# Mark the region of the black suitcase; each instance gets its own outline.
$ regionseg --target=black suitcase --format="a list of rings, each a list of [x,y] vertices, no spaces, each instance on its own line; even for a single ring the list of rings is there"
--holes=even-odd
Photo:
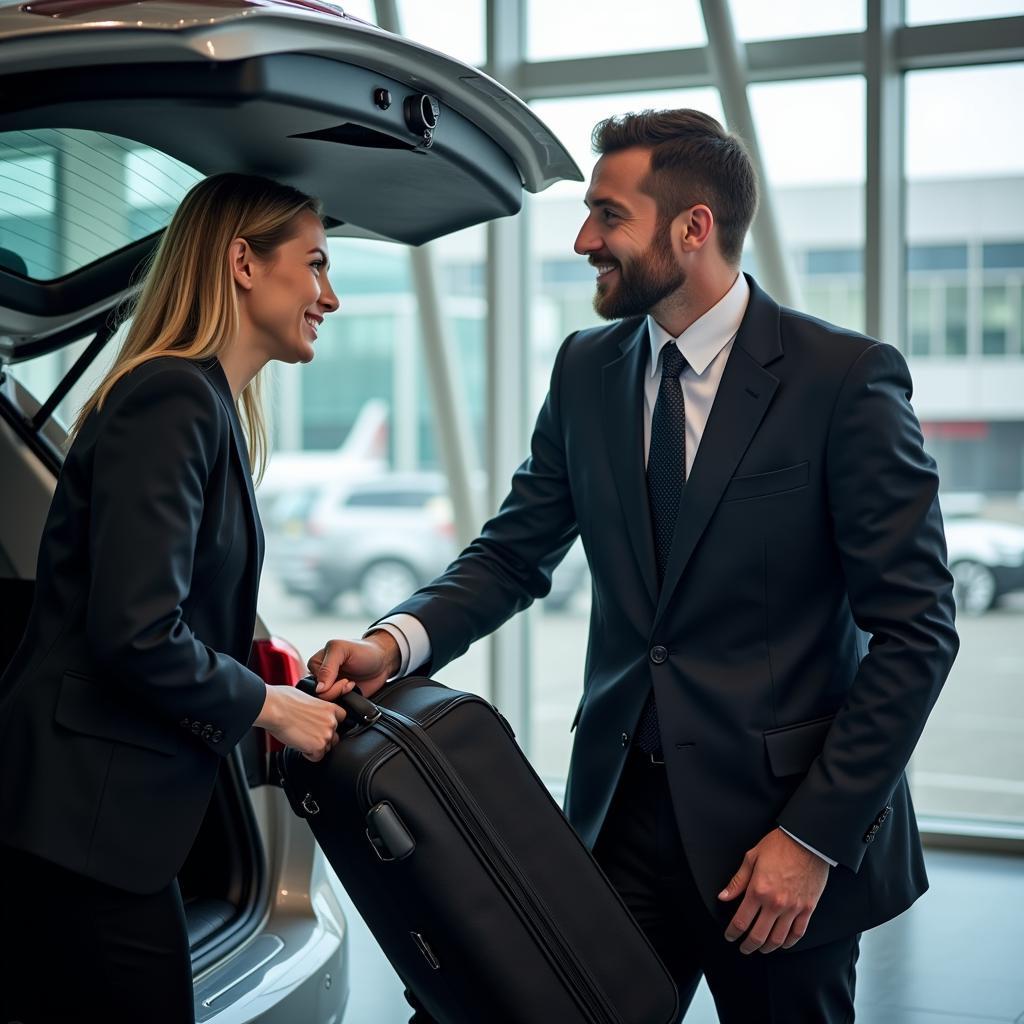
[[[338,701],[348,710],[345,735],[323,761],[314,764],[291,748],[280,753],[281,778],[293,810],[308,821],[318,843],[401,979],[439,1024],[677,1024],[678,996],[672,979],[640,929],[521,752],[506,720],[485,700],[420,677],[409,677],[379,691],[376,705],[352,693]],[[312,693],[310,678],[299,685]]]

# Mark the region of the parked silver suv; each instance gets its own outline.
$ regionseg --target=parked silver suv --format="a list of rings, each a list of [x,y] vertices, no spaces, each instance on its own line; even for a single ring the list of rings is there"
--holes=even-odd
[[[268,570],[278,575],[286,592],[307,598],[317,612],[329,611],[342,593],[356,592],[363,612],[370,621],[377,619],[443,571],[457,553],[453,514],[445,478],[436,472],[380,473],[303,489],[278,496],[265,522],[273,523],[274,541],[269,547]],[[553,573],[551,592],[540,606],[553,611],[564,610],[589,577],[585,556],[578,541]]]

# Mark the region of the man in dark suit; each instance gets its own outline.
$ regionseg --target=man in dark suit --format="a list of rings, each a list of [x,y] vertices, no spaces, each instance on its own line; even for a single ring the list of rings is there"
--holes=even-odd
[[[332,641],[310,660],[326,696],[352,678],[370,695],[393,674],[435,672],[549,589],[551,571],[579,533],[595,580],[590,642],[567,789],[566,812],[648,934],[678,982],[684,1007],[705,974],[723,1022],[851,1021],[859,933],[906,910],[928,886],[905,768],[958,649],[934,463],[923,449],[905,361],[894,348],[780,307],[738,269],[743,240],[756,208],[756,175],[742,144],[706,114],[678,109],[610,119],[595,128],[596,165],[586,199],[588,214],[574,247],[597,268],[596,310],[614,324],[571,334],[559,351],[531,447],[499,512],[443,575],[413,596],[359,641]]]

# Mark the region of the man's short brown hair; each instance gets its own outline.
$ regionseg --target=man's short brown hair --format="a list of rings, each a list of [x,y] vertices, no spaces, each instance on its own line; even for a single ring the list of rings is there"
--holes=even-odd
[[[720,248],[724,259],[732,265],[739,265],[745,235],[756,212],[758,200],[757,176],[747,150],[739,137],[726,131],[717,120],[696,109],[646,110],[605,119],[596,125],[592,134],[593,150],[602,155],[634,147],[651,149],[651,170],[640,188],[657,202],[660,221],[669,222],[683,210],[700,202],[710,208],[717,224]]]

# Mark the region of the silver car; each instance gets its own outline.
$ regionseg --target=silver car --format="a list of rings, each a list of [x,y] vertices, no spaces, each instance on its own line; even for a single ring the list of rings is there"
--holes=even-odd
[[[992,608],[1003,595],[1024,589],[1024,525],[968,515],[952,515],[947,517],[945,527],[949,566],[954,580],[954,595],[959,613],[973,616],[980,615]]]
[[[444,476],[431,472],[380,473],[297,490],[277,496],[263,518],[276,531],[267,568],[278,575],[286,592],[309,599],[315,611],[327,612],[342,593],[357,593],[363,614],[372,622],[443,571],[457,552],[453,513]],[[564,610],[590,577],[581,545],[577,542],[553,573],[551,591],[541,606],[550,611]]]
[[[0,668],[8,661],[20,638],[30,605],[40,536],[61,464],[65,432],[53,414],[75,412],[62,405],[112,341],[112,312],[132,291],[138,265],[151,253],[179,200],[197,179],[223,170],[269,174],[323,198],[330,235],[354,235],[414,244],[520,209],[522,194],[580,174],[563,148],[525,105],[474,68],[349,17],[329,4],[299,0],[232,3],[35,0],[31,3],[0,3],[0,595]],[[191,936],[197,1021],[333,1024],[342,1018],[349,990],[346,924],[328,870],[304,823],[292,816],[275,781],[267,737],[255,728],[227,761],[197,840],[180,877]],[[298,653],[259,624],[252,665],[268,682],[291,683],[304,671]]]

